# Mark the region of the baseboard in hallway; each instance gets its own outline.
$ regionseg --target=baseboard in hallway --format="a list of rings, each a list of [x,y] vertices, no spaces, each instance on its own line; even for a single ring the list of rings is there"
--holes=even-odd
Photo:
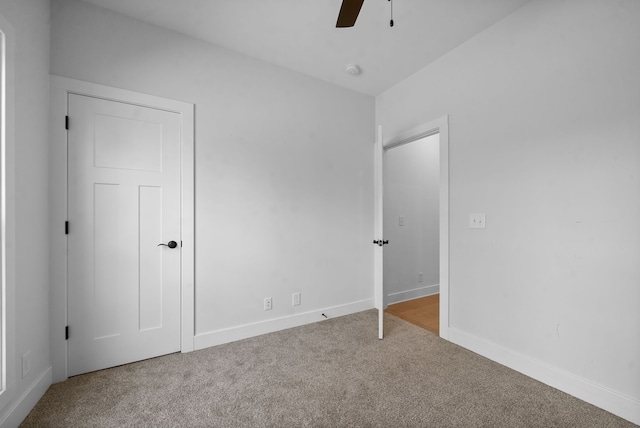
[[[439,294],[432,295],[390,305],[385,311],[386,312],[429,331],[439,336]]]

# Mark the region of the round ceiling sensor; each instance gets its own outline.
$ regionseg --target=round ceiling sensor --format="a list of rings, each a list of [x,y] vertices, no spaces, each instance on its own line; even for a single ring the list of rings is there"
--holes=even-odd
[[[349,64],[348,66],[347,64],[346,70],[348,73],[354,76],[356,76],[360,74],[361,72],[361,70],[358,65],[353,64]]]

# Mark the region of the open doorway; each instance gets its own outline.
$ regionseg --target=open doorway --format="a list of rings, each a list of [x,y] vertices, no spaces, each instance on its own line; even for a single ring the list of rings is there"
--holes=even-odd
[[[383,276],[384,292],[384,304],[387,312],[428,330],[435,334],[439,334],[440,234],[440,153],[439,132],[403,144],[390,147],[385,150],[383,161],[383,191],[384,195],[383,212],[383,223],[384,237],[391,243],[385,248]]]
[[[438,264],[439,286],[438,316],[439,320],[439,337],[449,340],[449,297],[450,293],[449,276],[449,143],[448,116],[444,116],[431,122],[423,124],[396,135],[388,139],[383,138],[383,128],[379,125],[374,152],[374,242],[377,246],[374,255],[374,298],[375,306],[378,310],[378,339],[384,339],[384,310],[387,306],[389,300],[385,291],[384,276],[384,263],[385,255],[391,243],[388,239],[384,238],[384,193],[383,189],[384,165],[384,160],[389,150],[414,142],[433,135],[438,135],[439,176],[438,203],[439,217],[438,221],[439,237],[439,260]],[[393,221],[401,221],[399,217]],[[424,270],[422,279],[424,283]]]

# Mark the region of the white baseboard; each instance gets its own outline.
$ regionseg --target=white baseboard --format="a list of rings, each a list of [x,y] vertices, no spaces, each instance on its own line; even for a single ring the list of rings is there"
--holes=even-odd
[[[374,308],[373,298],[342,305],[327,308],[258,322],[199,334],[195,335],[195,348],[196,350],[231,342],[286,329],[320,321],[327,319],[321,314],[325,314],[328,318],[333,318],[363,311]]]
[[[449,326],[449,341],[463,347],[548,385],[571,395],[605,410],[629,421],[640,425],[640,401],[634,398],[625,395],[566,371],[532,358],[476,336]]]
[[[52,383],[52,369],[50,367],[43,371],[40,375],[8,408],[5,414],[0,420],[0,427],[7,428],[17,427],[28,415],[45,393]]]
[[[389,305],[406,301],[428,296],[439,293],[439,284],[434,284],[400,292],[393,293],[389,293],[386,297],[385,302],[386,305]]]

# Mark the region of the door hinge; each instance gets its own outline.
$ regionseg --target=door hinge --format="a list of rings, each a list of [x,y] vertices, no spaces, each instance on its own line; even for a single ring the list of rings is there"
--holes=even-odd
[[[68,340],[69,338],[69,326],[65,326],[65,340]]]
[[[68,235],[69,233],[69,222],[67,221],[65,221],[65,235]]]
[[[69,116],[67,116],[69,115],[65,116],[65,129],[68,130],[69,130]]]

